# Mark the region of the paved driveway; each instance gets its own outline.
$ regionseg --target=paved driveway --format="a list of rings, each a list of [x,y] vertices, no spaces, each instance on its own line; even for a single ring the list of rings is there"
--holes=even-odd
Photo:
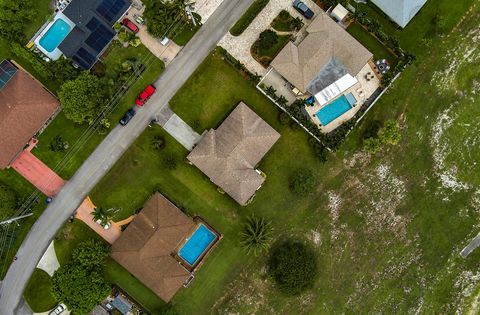
[[[165,106],[214,48],[222,37],[247,9],[254,0],[238,0],[234,1],[224,1],[173,61],[164,71],[155,83],[161,92],[153,95],[148,104],[139,111],[127,126],[116,126],[86,160],[71,179],[67,181],[52,203],[47,207],[32,227],[16,254],[18,258],[10,267],[3,281],[0,294],[0,314],[17,314],[18,307],[24,289],[36,265],[56,233],[68,218],[83,201],[91,190],[112,167],[129,147],[148,125],[153,117]]]
[[[255,19],[243,33],[239,36],[233,36],[228,32],[222,39],[219,44],[224,48],[232,55],[246,66],[247,69],[253,73],[256,73],[263,76],[268,70],[261,65],[251,56],[250,49],[253,44],[258,38],[261,32],[269,28],[272,21],[283,9],[287,10],[293,17],[302,17],[292,6],[293,0],[270,0],[266,7],[259,13]],[[305,4],[317,14],[321,9],[310,0],[303,0]],[[309,24],[308,20],[303,19],[306,24]]]

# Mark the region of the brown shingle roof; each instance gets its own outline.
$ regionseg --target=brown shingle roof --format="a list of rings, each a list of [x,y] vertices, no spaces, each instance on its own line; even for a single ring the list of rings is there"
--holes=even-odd
[[[182,286],[190,274],[172,255],[174,250],[185,238],[194,226],[194,222],[161,194],[156,193],[146,202],[142,210],[112,246],[111,257],[119,263],[161,298],[168,302]]]
[[[279,138],[280,134],[263,120],[245,104],[241,102],[225,120],[217,130],[209,130],[201,141],[187,157],[190,161],[209,177],[211,181],[220,187],[241,205],[245,205],[250,198],[266,179],[255,171],[255,167]]]
[[[341,62],[352,76],[356,76],[372,56],[372,54],[354,38],[327,15],[322,10],[307,28],[308,34],[297,47],[291,41],[285,46],[271,63],[273,68],[297,88],[305,93],[309,84],[317,75],[322,69],[326,65],[334,58]]]
[[[7,167],[33,136],[42,128],[45,123],[56,111],[60,105],[57,99],[45,89],[42,85],[21,69],[19,69],[16,73],[0,91],[0,169]]]

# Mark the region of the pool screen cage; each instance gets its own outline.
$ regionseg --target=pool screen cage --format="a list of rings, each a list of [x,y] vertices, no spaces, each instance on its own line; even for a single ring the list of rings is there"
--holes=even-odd
[[[17,72],[17,68],[9,61],[7,60],[3,60],[0,64],[0,90],[4,87],[15,74]]]

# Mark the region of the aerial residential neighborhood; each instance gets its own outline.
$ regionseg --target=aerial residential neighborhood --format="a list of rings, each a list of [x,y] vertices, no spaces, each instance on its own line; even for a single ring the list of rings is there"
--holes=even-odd
[[[480,314],[480,226],[480,150],[479,125],[480,0],[58,0],[0,0],[0,315],[35,314],[47,315],[352,314]]]

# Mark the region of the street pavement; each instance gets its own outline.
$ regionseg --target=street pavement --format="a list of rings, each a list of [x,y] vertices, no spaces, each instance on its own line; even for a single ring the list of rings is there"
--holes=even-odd
[[[108,171],[149,124],[152,119],[168,102],[207,56],[233,24],[234,24],[254,0],[225,0],[217,9],[186,46],[182,50],[155,83],[157,92],[146,105],[138,110],[136,115],[127,126],[116,126],[83,164],[75,174],[63,187],[54,200],[47,208],[33,226],[17,252],[17,260],[12,263],[1,285],[0,298],[0,315],[7,315],[20,314],[21,297],[24,289],[34,269],[56,233],[87,196],[90,191]]]

